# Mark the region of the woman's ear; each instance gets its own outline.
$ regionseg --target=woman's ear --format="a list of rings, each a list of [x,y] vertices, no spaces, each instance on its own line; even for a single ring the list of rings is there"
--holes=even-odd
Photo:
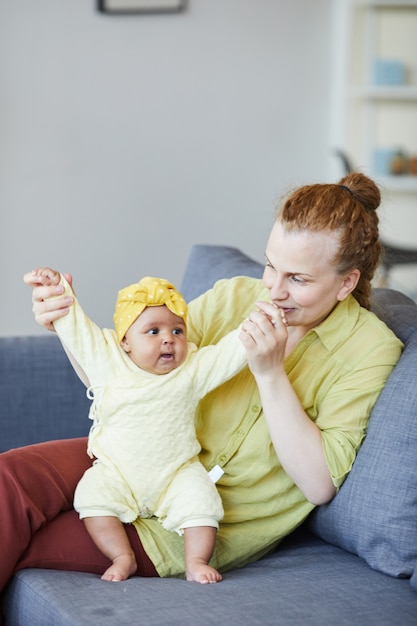
[[[338,293],[337,297],[339,301],[345,300],[347,296],[353,292],[357,285],[359,281],[360,277],[360,269],[353,269],[344,279],[341,287]]]

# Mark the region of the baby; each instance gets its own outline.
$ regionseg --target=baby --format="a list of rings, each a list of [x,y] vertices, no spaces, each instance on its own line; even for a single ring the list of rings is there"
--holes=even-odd
[[[194,429],[195,410],[201,398],[213,389],[238,373],[246,363],[246,354],[235,330],[214,346],[207,346],[199,350],[187,340],[186,320],[187,306],[183,298],[173,285],[164,279],[148,277],[119,291],[114,317],[115,330],[101,329],[88,318],[80,306],[69,284],[61,274],[49,268],[33,270],[33,275],[39,284],[49,285],[61,283],[74,300],[68,314],[54,322],[55,329],[65,347],[75,358],[88,378],[90,386],[86,394],[94,401],[89,412],[93,423],[89,433],[88,454],[95,459],[78,484],[74,498],[74,505],[96,545],[113,563],[102,575],[103,580],[120,581],[135,573],[137,565],[123,523],[132,523],[139,517],[157,517],[166,529],[184,535],[185,573],[187,580],[212,584],[221,580],[221,574],[209,564],[215,547],[216,534],[223,511],[221,500],[214,483],[198,458],[200,448]]]

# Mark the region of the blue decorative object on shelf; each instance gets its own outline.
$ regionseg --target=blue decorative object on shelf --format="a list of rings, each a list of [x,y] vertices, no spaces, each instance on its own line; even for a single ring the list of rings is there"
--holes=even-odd
[[[375,59],[373,63],[373,82],[375,85],[394,86],[400,86],[405,84],[405,66],[403,62],[395,59]]]
[[[373,154],[373,170],[376,175],[383,176],[388,176],[391,172],[391,163],[398,149],[391,147],[384,148],[380,147],[374,149]]]

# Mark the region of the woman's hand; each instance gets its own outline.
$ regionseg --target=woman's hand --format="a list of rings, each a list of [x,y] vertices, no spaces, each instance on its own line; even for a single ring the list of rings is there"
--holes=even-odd
[[[284,367],[288,337],[287,321],[284,312],[272,304],[264,302],[257,302],[259,310],[250,314],[249,319],[242,324],[241,340],[247,352],[248,363],[257,383],[261,399],[264,415],[276,453],[284,469],[299,487],[309,501],[315,504],[322,504],[329,501],[336,493],[324,455],[320,430],[308,416],[301,404],[288,378]]]
[[[24,282],[33,289],[32,298],[32,310],[34,314],[36,322],[48,330],[54,330],[53,322],[68,313],[69,308],[73,303],[73,297],[58,297],[64,293],[64,287],[59,284],[59,273],[49,268],[41,268],[25,274],[23,278]],[[71,286],[73,277],[69,274],[63,274]],[[46,300],[53,297],[56,299]]]
[[[284,370],[285,351],[288,338],[287,322],[284,312],[273,304],[266,302],[257,302],[258,310],[251,313],[248,318],[242,325],[242,331],[240,334],[240,338],[247,352],[248,363],[249,367],[256,378],[266,376],[275,377],[277,372]]]

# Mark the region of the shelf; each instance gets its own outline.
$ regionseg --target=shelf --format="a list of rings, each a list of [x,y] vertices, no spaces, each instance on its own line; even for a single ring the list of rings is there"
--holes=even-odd
[[[406,175],[390,176],[371,175],[371,176],[379,186],[388,191],[394,191],[399,192],[412,193],[417,192],[417,176]]]
[[[414,200],[417,193],[417,175],[385,175],[381,172],[389,172],[390,148],[393,152],[401,150],[408,156],[417,156],[417,59],[416,54],[417,0],[338,0],[335,15],[335,28],[337,32],[335,56],[336,71],[334,119],[333,120],[334,144],[339,146],[348,157],[350,162],[364,169],[381,186],[381,190],[406,206],[414,205]],[[401,72],[395,73],[396,66],[395,61],[408,79],[401,79]],[[375,62],[384,60],[393,62],[385,66]]]
[[[391,0],[355,0],[357,5],[363,6],[374,7],[378,8],[379,7],[385,7],[398,9],[399,8],[413,7],[417,7],[417,0],[399,0],[395,1]]]
[[[377,100],[413,101],[417,101],[417,86],[392,86],[369,85],[365,86],[357,86],[351,87],[349,91],[351,96],[357,98],[361,98]]]

